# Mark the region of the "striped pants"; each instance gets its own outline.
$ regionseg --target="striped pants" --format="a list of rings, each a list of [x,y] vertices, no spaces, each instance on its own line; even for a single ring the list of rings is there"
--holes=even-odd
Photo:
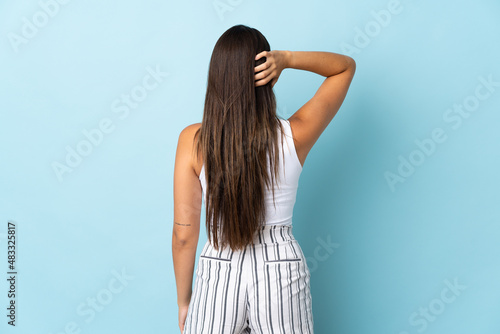
[[[201,253],[196,271],[196,277],[183,334],[237,334],[241,333],[264,334],[313,334],[312,300],[310,290],[310,273],[302,250],[292,233],[292,225],[265,225],[255,234],[254,245],[248,245],[244,250],[232,252],[229,247],[218,251],[214,249],[208,239]]]

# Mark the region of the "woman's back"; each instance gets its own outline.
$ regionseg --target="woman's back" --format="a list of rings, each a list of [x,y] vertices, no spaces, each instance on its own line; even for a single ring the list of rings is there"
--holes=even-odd
[[[280,119],[283,127],[283,146],[281,140],[281,136],[279,136],[279,145],[280,149],[279,156],[279,175],[274,186],[274,202],[272,190],[268,189],[265,194],[265,198],[266,214],[265,225],[292,225],[293,208],[295,203],[299,180],[302,169],[302,165],[297,155],[291,127],[289,121],[284,119]],[[203,192],[203,198],[206,199],[206,191],[205,168],[202,166],[199,176]],[[268,172],[270,173],[269,163],[268,165]]]

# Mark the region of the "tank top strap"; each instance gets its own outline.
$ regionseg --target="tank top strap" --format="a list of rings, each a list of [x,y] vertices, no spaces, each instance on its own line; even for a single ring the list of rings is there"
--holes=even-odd
[[[298,167],[299,170],[302,170],[302,166],[299,160],[297,155],[294,141],[290,123],[289,120],[284,119],[280,119],[283,125],[284,134],[285,142],[286,142],[284,148],[286,147],[287,153],[291,160],[295,161],[295,163]]]

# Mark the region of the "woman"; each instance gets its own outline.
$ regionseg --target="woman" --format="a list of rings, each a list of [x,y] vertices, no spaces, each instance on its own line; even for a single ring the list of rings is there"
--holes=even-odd
[[[351,58],[337,53],[271,50],[267,40],[258,30],[242,25],[237,25],[227,30],[215,44],[210,63],[203,118],[202,122],[187,126],[179,135],[174,172],[174,221],[172,241],[172,250],[177,289],[180,331],[185,334],[216,333],[313,333],[312,301],[310,291],[310,274],[304,254],[292,233],[292,217],[299,177],[307,155],[342,104],[355,72],[355,61]],[[279,118],[276,113],[276,102],[273,88],[285,68],[311,71],[326,78],[313,97],[287,120]],[[202,197],[205,203],[207,240],[200,256],[193,291],[192,283],[200,226]]]

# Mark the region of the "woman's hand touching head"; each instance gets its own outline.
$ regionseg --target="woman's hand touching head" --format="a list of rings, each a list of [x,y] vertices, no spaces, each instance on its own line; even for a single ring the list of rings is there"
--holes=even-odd
[[[265,56],[265,62],[255,67],[255,85],[256,87],[265,85],[270,82],[273,88],[276,83],[283,70],[288,67],[290,53],[286,51],[275,50],[273,51],[263,51],[256,55],[255,60],[257,61]]]

